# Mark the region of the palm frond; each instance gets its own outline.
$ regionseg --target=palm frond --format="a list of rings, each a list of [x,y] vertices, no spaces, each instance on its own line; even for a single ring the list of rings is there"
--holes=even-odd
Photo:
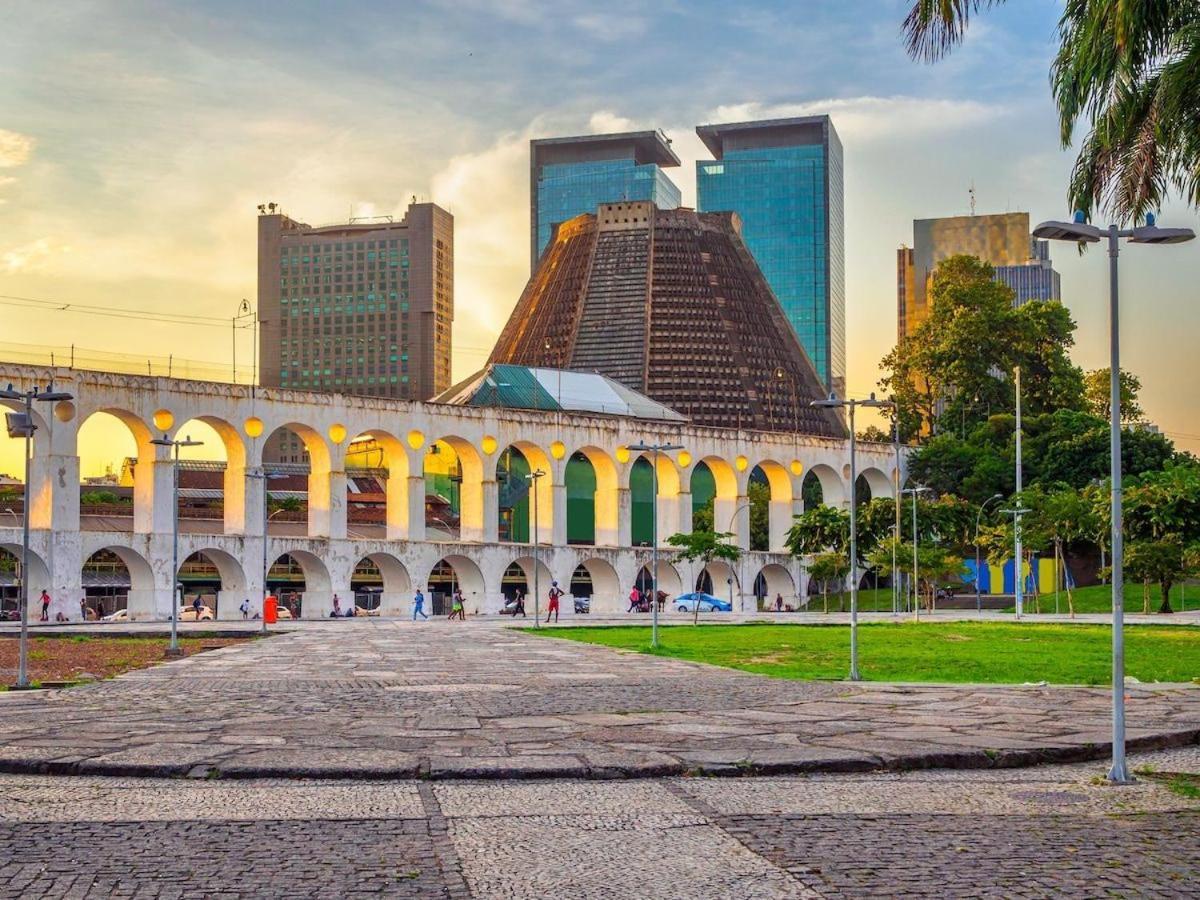
[[[915,0],[902,25],[907,51],[912,58],[933,62],[941,58],[962,41],[971,16],[981,10],[1004,2],[1004,0]]]

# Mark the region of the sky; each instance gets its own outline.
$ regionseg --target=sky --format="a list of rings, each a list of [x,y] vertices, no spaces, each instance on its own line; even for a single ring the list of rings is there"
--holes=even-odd
[[[528,142],[533,137],[661,127],[684,163],[670,172],[690,206],[695,198],[693,160],[708,157],[693,130],[697,124],[813,113],[830,113],[845,152],[848,394],[860,397],[878,386],[878,361],[895,342],[895,249],[912,238],[912,219],[965,214],[972,183],[980,212],[1029,211],[1033,220],[1067,217],[1066,182],[1074,154],[1061,148],[1047,80],[1060,2],[1014,0],[977,18],[963,47],[937,66],[913,62],[902,52],[900,0],[754,3],[498,0],[411,0],[405,3],[229,2],[153,3],[8,0],[0,11],[0,358],[28,360],[75,343],[79,357],[207,361],[197,372],[229,373],[232,331],[220,322],[192,325],[128,320],[22,305],[9,297],[230,318],[243,297],[255,302],[256,206],[273,200],[299,220],[322,225],[357,215],[402,214],[412,197],[439,203],[456,216],[455,378],[481,366],[528,278]],[[1143,407],[1182,448],[1200,451],[1196,370],[1186,351],[1200,334],[1199,243],[1177,247],[1131,247],[1122,254],[1122,363],[1143,381]],[[1053,247],[1066,302],[1079,326],[1073,358],[1086,369],[1108,365],[1107,270],[1101,253]],[[133,447],[119,427],[89,421],[84,473],[92,475]],[[1200,226],[1196,213],[1179,205],[1162,210],[1162,224]],[[20,454],[0,436],[0,472],[17,470]],[[238,336],[239,365],[251,356],[249,331]]]

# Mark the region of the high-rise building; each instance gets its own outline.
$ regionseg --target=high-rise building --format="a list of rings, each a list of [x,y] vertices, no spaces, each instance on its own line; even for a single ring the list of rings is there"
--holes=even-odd
[[[913,220],[913,247],[900,247],[897,254],[897,337],[902,338],[919,326],[929,315],[928,289],[936,266],[950,256],[961,254],[973,255],[994,266],[994,279],[1011,287],[1015,292],[1014,304],[1020,305],[1031,300],[1061,300],[1060,274],[1053,269],[1048,242],[1031,237],[1028,212],[990,215],[974,215]]]
[[[399,222],[386,218],[314,227],[264,207],[258,221],[258,286],[260,383],[269,386],[424,401],[451,386],[451,328],[454,315],[453,249],[453,216],[433,203],[413,203]],[[277,440],[270,459],[298,463],[303,452],[297,438],[289,435]]]
[[[602,202],[649,200],[661,209],[675,209],[682,203],[679,190],[662,169],[681,165],[668,141],[660,132],[644,131],[531,140],[530,144],[531,168],[531,270],[536,267],[540,255],[550,239],[554,226],[580,214],[594,212]]]
[[[488,361],[601,374],[662,403],[699,424],[844,437],[844,428],[836,413],[809,405],[824,394],[824,386],[742,238],[737,213],[700,213],[687,209],[663,210],[645,201],[600,204],[597,213],[580,215],[558,225]]]
[[[696,162],[699,211],[734,211],[741,217],[742,235],[827,390],[845,393],[845,300],[842,147],[829,116],[807,117],[700,126],[695,130],[716,160]]]

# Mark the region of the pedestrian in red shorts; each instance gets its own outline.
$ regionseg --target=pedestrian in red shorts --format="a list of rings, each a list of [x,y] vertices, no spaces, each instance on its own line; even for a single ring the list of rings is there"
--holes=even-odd
[[[549,593],[549,604],[546,622],[549,623],[552,615],[556,623],[558,622],[559,612],[559,600],[563,592],[559,589],[557,581],[553,581]]]

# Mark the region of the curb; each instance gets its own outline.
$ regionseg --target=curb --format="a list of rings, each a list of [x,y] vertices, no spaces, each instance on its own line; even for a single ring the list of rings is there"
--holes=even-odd
[[[1086,762],[1106,758],[1111,752],[1111,742],[1031,749],[942,751],[891,756],[856,754],[795,761],[664,763],[639,764],[632,753],[629,764],[593,765],[573,756],[548,757],[541,765],[537,757],[520,757],[522,765],[507,765],[504,758],[489,758],[450,764],[423,759],[419,763],[400,766],[280,766],[211,762],[176,764],[121,763],[67,756],[56,760],[34,760],[0,757],[0,774],[142,778],[178,778],[236,780],[265,779],[359,781],[431,780],[436,781],[630,780],[678,777],[734,778],[823,774],[855,774],[943,769],[953,770],[1012,769],[1041,765]],[[1129,739],[1126,744],[1128,752],[1145,752],[1200,744],[1200,727]]]

